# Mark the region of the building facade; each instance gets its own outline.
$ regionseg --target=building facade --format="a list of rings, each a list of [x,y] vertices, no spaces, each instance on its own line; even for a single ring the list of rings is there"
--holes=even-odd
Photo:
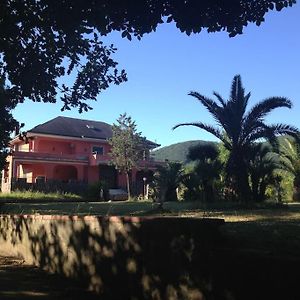
[[[120,174],[110,162],[110,147],[108,140],[112,135],[112,130],[111,125],[103,122],[94,121],[63,117],[57,117],[28,131],[26,141],[22,140],[17,137],[11,141],[11,153],[8,157],[7,162],[7,167],[2,173],[2,192],[8,192],[21,184],[29,186],[39,183],[51,182],[70,183],[84,183],[89,184],[100,181],[105,181],[109,188],[126,188],[126,182],[124,174]],[[155,169],[157,163],[150,158],[150,150],[160,145],[147,140],[146,152],[136,168],[131,172],[131,181],[137,186],[143,185],[143,181],[150,179],[151,175]]]

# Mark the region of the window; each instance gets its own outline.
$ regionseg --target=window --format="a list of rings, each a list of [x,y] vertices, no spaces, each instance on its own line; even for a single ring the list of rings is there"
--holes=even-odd
[[[92,153],[95,154],[102,155],[104,154],[104,150],[102,146],[93,146],[92,149]]]

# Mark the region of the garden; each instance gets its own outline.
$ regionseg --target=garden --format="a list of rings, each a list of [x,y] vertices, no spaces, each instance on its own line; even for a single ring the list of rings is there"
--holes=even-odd
[[[268,122],[269,115],[275,110],[292,108],[293,102],[285,97],[275,96],[250,104],[251,93],[245,91],[240,75],[234,75],[228,99],[213,91],[214,99],[194,90],[188,94],[212,117],[213,122],[208,124],[200,111],[198,121],[188,121],[174,126],[173,130],[188,130],[185,126],[191,126],[213,135],[217,142],[192,145],[183,161],[164,160],[151,170],[151,179],[142,176],[138,188],[136,182],[132,182],[132,174],[142,166],[138,163],[150,157],[149,141],[142,137],[131,117],[124,112],[112,127],[113,137],[106,141],[111,147],[109,163],[125,177],[122,188],[126,189],[127,200],[117,201],[112,198],[106,181],[101,181],[88,184],[73,178],[78,192],[56,190],[58,183],[53,181],[50,189],[45,176],[38,187],[33,179],[24,190],[15,190],[8,194],[0,193],[0,275],[1,281],[0,298],[52,298],[51,289],[27,291],[28,277],[32,283],[36,279],[25,265],[14,279],[14,267],[25,262],[61,277],[61,283],[70,279],[63,298],[74,298],[67,289],[81,286],[84,290],[82,298],[88,297],[87,290],[105,299],[175,299],[204,300],[275,299],[299,299],[300,236],[300,133],[298,128],[290,124]],[[122,39],[130,43],[157,29],[161,23],[171,23],[188,36],[206,30],[210,32],[226,31],[230,38],[241,34],[250,23],[260,24],[265,22],[265,14],[270,10],[280,11],[295,4],[294,0],[235,1],[234,4],[224,1],[138,1],[134,4],[109,1],[78,3],[42,1],[6,2],[0,12],[0,24],[4,24],[0,46],[0,169],[9,174],[5,159],[14,151],[9,144],[12,132],[20,133],[19,138],[26,143],[28,138],[13,111],[25,101],[56,103],[60,101],[62,112],[77,108],[79,113],[90,111],[99,94],[114,84],[118,85],[128,80],[126,71],[119,67],[114,58],[117,48],[112,44],[105,46],[109,33],[119,33]],[[230,61],[229,51],[222,40],[221,65],[211,68],[218,55],[211,46],[207,52],[215,54],[212,58],[197,51],[197,58],[203,57],[211,64],[199,67],[192,57],[192,51],[179,47],[165,36],[159,43],[166,41],[174,47],[166,59],[160,54],[151,60],[155,52],[152,47],[147,58],[139,61],[138,55],[126,58],[137,76],[147,78],[143,84],[133,80],[135,96],[126,93],[126,88],[119,97],[111,96],[110,103],[114,110],[122,104],[113,105],[113,98],[119,98],[133,108],[147,108],[134,115],[143,115],[155,132],[154,113],[158,119],[160,111],[173,117],[175,110],[183,112],[185,108],[172,98],[186,77],[191,85],[195,76],[212,81],[221,79],[217,75],[229,68],[222,62]],[[256,53],[256,48],[262,49],[269,42],[260,36],[260,47],[251,48],[251,40],[236,52],[236,66],[242,71],[261,73],[261,85],[271,82],[274,91],[277,83],[292,82],[295,66],[291,49],[280,48],[280,53],[289,53],[292,64],[279,65],[283,61],[275,51]],[[19,257],[9,272],[3,272],[3,265],[11,263],[4,256]],[[180,67],[163,65],[173,56],[182,63]],[[294,26],[282,23],[284,35],[288,37]],[[268,77],[264,70],[276,66],[276,77]],[[154,100],[164,100],[169,97],[164,111]],[[149,93],[147,87],[151,81],[151,90],[158,90],[161,95]],[[144,73],[138,73],[135,62],[140,62]],[[237,60],[241,52],[248,67]],[[155,86],[155,79],[159,79],[165,86]],[[148,61],[157,69],[152,74]],[[166,84],[169,76],[173,81],[171,87]],[[136,95],[145,101],[133,102]],[[101,114],[108,115],[104,104]],[[209,68],[216,72],[210,78]],[[53,296],[60,297],[61,290]],[[205,48],[203,43],[196,50]],[[290,43],[280,40],[282,45]],[[202,87],[208,83],[202,80]],[[232,63],[230,71],[235,71]]]

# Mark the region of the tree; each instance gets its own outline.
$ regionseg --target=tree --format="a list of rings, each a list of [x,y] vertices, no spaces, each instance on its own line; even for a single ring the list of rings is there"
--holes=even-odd
[[[112,129],[112,137],[109,141],[111,148],[110,154],[113,164],[119,172],[126,174],[127,190],[129,199],[131,198],[130,185],[130,180],[129,175],[133,168],[137,165],[138,161],[142,159],[146,143],[140,132],[137,132],[135,120],[134,122],[131,117],[125,113],[121,114],[117,120],[117,124],[113,124]]]
[[[7,147],[10,139],[10,135],[19,125],[17,121],[12,117],[11,110],[15,107],[15,103],[10,101],[10,91],[5,85],[3,77],[0,77],[0,170],[4,169],[5,167],[6,158],[8,151]]]
[[[188,159],[195,162],[192,172],[187,173],[187,178],[185,178],[184,182],[189,184],[193,182],[201,187],[201,191],[205,202],[213,202],[215,199],[215,183],[220,177],[223,168],[223,164],[219,161],[219,153],[217,145],[211,144],[201,144],[190,148],[188,154]],[[197,187],[192,189],[197,191]]]
[[[251,22],[259,26],[264,20],[264,15],[275,8],[278,12],[285,7],[293,5],[297,0],[259,0],[255,1],[241,0],[223,1],[217,0],[197,1],[175,0],[171,1],[163,0],[116,1],[108,0],[96,1],[92,0],[64,1],[34,0],[0,0],[0,76],[8,86],[10,107],[29,99],[35,102],[57,103],[58,97],[62,102],[62,110],[69,110],[73,108],[78,108],[79,112],[86,111],[93,108],[86,101],[91,100],[96,100],[98,95],[112,84],[120,84],[128,79],[125,70],[118,70],[118,63],[111,58],[117,49],[112,45],[104,45],[100,37],[114,31],[119,31],[122,37],[130,40],[134,37],[141,39],[144,34],[155,31],[158,25],[164,22],[174,22],[179,29],[187,34],[198,33],[203,29],[212,32],[226,30],[232,37],[243,32],[243,28]],[[6,123],[5,131],[10,131],[11,124]]]
[[[174,22],[179,30],[187,34],[198,33],[203,29],[212,32],[226,30],[232,37],[243,32],[243,28],[250,23],[254,23],[259,26],[264,20],[264,15],[275,8],[279,11],[285,7],[294,5],[295,0],[259,0],[255,1],[241,0],[222,1],[218,0],[197,1],[191,0],[147,0],[133,1],[129,0],[117,1],[108,0],[96,1],[90,0],[68,1],[30,0],[0,0],[0,73],[10,84],[13,99],[22,102],[27,98],[33,101],[55,103],[58,94],[63,102],[62,110],[77,106],[80,111],[91,109],[85,100],[96,100],[97,95],[112,83],[119,84],[127,79],[125,71],[118,72],[117,63],[110,57],[116,50],[113,45],[105,46],[101,40],[101,36],[106,35],[113,31],[119,31],[122,37],[131,40],[133,36],[139,39],[145,34],[156,30],[157,26],[164,22]],[[61,77],[69,75],[75,78],[74,82],[69,86],[62,82]]]
[[[277,135],[298,135],[298,129],[292,126],[284,124],[267,125],[263,119],[274,109],[281,107],[292,108],[291,101],[283,97],[271,97],[261,101],[247,111],[248,102],[250,97],[250,93],[245,94],[240,75],[236,75],[233,79],[230,95],[228,100],[224,100],[217,92],[213,93],[217,100],[210,99],[194,91],[188,94],[194,97],[204,106],[217,122],[217,126],[213,126],[200,122],[178,124],[173,129],[183,126],[195,126],[212,134],[222,141],[224,145],[230,152],[226,167],[227,177],[232,180],[232,184],[239,199],[249,200],[251,196],[249,182],[249,178],[247,162],[247,154],[251,145],[259,139],[267,139],[274,144]]]
[[[293,175],[294,179],[293,180],[293,185],[294,189],[293,194],[293,198],[296,202],[300,200],[300,143],[299,138],[295,139],[289,138],[285,138],[280,141],[280,153],[282,157],[282,162],[284,165],[284,169]]]
[[[263,202],[266,198],[266,191],[268,186],[274,186],[278,189],[277,187],[280,182],[278,182],[279,176],[278,171],[283,169],[283,164],[282,166],[281,160],[278,154],[274,152],[271,146],[265,143],[256,143],[251,146],[247,154],[248,166],[249,173],[250,179],[250,187],[252,195],[252,198],[259,202]]]
[[[181,163],[173,162],[168,162],[164,165],[157,166],[157,170],[154,174],[154,188],[156,196],[158,199],[158,201],[162,206],[164,202],[169,201],[177,201],[177,193],[176,189],[180,186],[178,185],[182,182],[183,174],[183,169]]]

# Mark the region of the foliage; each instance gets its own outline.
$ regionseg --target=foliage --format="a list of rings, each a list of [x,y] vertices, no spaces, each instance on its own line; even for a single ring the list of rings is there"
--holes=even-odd
[[[282,201],[285,202],[290,202],[294,200],[293,182],[293,178],[290,173],[282,170],[281,171],[277,171],[277,172],[282,178],[280,185],[281,189],[281,193]]]
[[[224,100],[217,92],[213,93],[217,100],[210,99],[194,91],[188,94],[194,97],[204,106],[217,122],[217,126],[212,126],[202,122],[178,124],[173,129],[183,126],[194,126],[207,131],[215,136],[223,142],[225,148],[229,151],[229,155],[226,168],[228,183],[236,193],[239,200],[247,201],[251,199],[247,161],[247,154],[252,144],[259,139],[267,139],[272,143],[276,143],[276,136],[281,135],[298,135],[298,129],[292,126],[284,124],[277,124],[269,125],[265,123],[264,118],[273,110],[281,107],[292,108],[291,101],[283,97],[272,97],[259,102],[247,111],[248,102],[250,97],[250,93],[245,94],[240,75],[236,75],[233,79],[230,95],[228,100]]]
[[[109,200],[109,193],[107,183],[104,181],[100,181],[90,184],[89,183],[87,194],[88,199],[97,201],[102,200],[106,201]]]
[[[183,169],[181,163],[173,162],[169,162],[164,165],[157,166],[157,170],[154,174],[152,187],[154,191],[154,195],[151,196],[158,202],[162,203],[170,201],[178,201],[177,194],[177,190],[179,186],[182,181],[183,175]]]
[[[286,138],[282,139],[280,143],[280,154],[281,154],[285,170],[292,174],[293,178],[293,186],[294,192],[293,199],[299,202],[300,198],[300,143],[298,138],[296,139],[286,137]]]
[[[223,165],[218,158],[219,154],[218,147],[214,144],[205,144],[192,147],[189,150],[188,156],[190,160],[195,161],[193,168],[187,172],[183,179],[183,183],[186,188],[185,195],[184,199],[197,200],[202,200],[205,202],[213,202],[216,198],[216,190],[215,186],[216,182],[220,179],[221,172],[223,168]]]
[[[15,107],[15,103],[10,101],[10,95],[11,91],[5,86],[4,78],[0,76],[0,170],[4,169],[5,165],[6,158],[8,151],[7,149],[9,145],[10,135],[19,125],[17,121],[12,117],[11,110]]]
[[[137,132],[135,120],[134,122],[131,117],[125,113],[121,114],[117,121],[117,124],[113,124],[112,129],[112,137],[109,141],[111,148],[110,154],[113,165],[122,173],[126,174],[127,184],[127,189],[129,200],[131,196],[130,191],[129,174],[133,168],[137,165],[138,161],[142,159],[143,155],[146,150],[146,143],[140,132]]]
[[[182,194],[182,199],[186,201],[199,201],[203,200],[203,192],[201,188],[200,181],[199,177],[195,170],[195,163],[191,163],[184,166],[184,174],[182,177],[182,182],[180,185],[180,194]]]
[[[264,15],[275,7],[278,12],[285,7],[294,5],[295,0],[267,0],[249,1],[245,0],[221,1],[186,1],[182,0],[168,1],[164,0],[116,1],[107,0],[99,1],[58,1],[38,0],[9,1],[3,0],[0,4],[0,72],[9,82],[12,89],[12,99],[22,102],[27,98],[32,100],[55,103],[58,93],[63,103],[63,110],[72,107],[78,107],[80,111],[91,109],[85,100],[95,100],[97,95],[112,83],[117,84],[124,82],[127,78],[124,70],[118,73],[117,64],[111,57],[116,50],[113,45],[105,46],[101,40],[101,36],[106,35],[113,31],[119,31],[122,37],[131,40],[133,36],[139,39],[145,34],[156,30],[157,26],[165,21],[169,22],[174,21],[178,29],[187,34],[196,33],[204,29],[210,32],[225,30],[232,36],[243,33],[243,28],[251,22],[259,26],[264,20]],[[72,85],[61,84],[63,75],[75,79]]]
[[[62,110],[68,110],[72,108],[78,108],[79,112],[86,111],[93,108],[87,104],[88,99],[95,101],[98,95],[112,84],[120,84],[128,79],[125,70],[118,71],[118,63],[111,58],[117,49],[113,45],[104,45],[100,37],[114,31],[119,31],[122,37],[131,40],[133,35],[139,39],[146,33],[154,32],[160,23],[173,21],[179,29],[187,34],[199,32],[205,28],[210,32],[225,30],[232,36],[242,33],[244,27],[251,21],[259,26],[264,20],[265,13],[276,8],[277,12],[285,7],[294,5],[295,0],[261,0],[253,2],[236,0],[228,2],[212,1],[186,1],[182,0],[168,1],[164,0],[116,1],[105,0],[101,1],[64,1],[32,0],[14,1],[2,0],[0,4],[0,71],[1,85],[8,84],[5,103],[2,99],[3,95],[1,90],[0,108],[6,115],[1,127],[4,137],[0,136],[1,150],[7,146],[7,136],[15,126],[15,120],[6,114],[18,104],[28,99],[37,102],[43,102],[56,103],[58,94],[63,104]],[[3,168],[3,154],[1,154],[1,164]]]
[[[82,197],[76,194],[68,193],[59,193],[61,192],[51,193],[36,192],[30,191],[14,191],[10,193],[0,193],[0,202],[40,202],[45,202],[45,201],[49,202],[56,201],[54,202],[65,201],[82,201]]]
[[[272,147],[265,143],[257,143],[250,146],[248,154],[248,167],[250,179],[250,187],[252,195],[252,199],[258,202],[261,202],[265,200],[267,196],[267,188],[272,186],[276,189],[277,195],[275,196],[278,200],[282,195],[281,188],[281,184],[282,178],[277,171],[282,169],[282,165],[279,157],[276,153],[272,151]]]
[[[189,160],[194,161],[198,160],[199,161],[211,161],[217,159],[218,155],[218,150],[216,145],[214,144],[200,144],[189,148],[188,157]]]

